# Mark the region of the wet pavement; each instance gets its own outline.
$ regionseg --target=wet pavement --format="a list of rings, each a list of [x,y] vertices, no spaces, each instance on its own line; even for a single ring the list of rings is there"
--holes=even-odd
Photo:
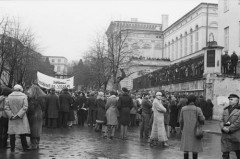
[[[21,139],[17,138],[16,145],[16,150],[14,153],[10,152],[10,149],[4,150],[0,150],[0,159],[107,159],[175,159],[183,159],[183,153],[179,150],[180,144],[180,134],[171,135],[169,139],[170,147],[166,148],[160,147],[150,147],[148,141],[139,139],[139,128],[129,128],[128,139],[123,141],[119,137],[119,130],[116,134],[116,137],[112,140],[103,138],[101,133],[98,133],[93,130],[93,128],[85,127],[81,127],[75,126],[71,128],[64,128],[50,129],[44,128],[40,143],[40,149],[36,151],[23,152],[20,144],[20,140]],[[200,159],[221,159],[220,142],[220,138],[219,131],[218,122],[213,121],[206,124],[204,128],[206,131],[203,141],[204,152],[199,154]],[[236,159],[233,155],[231,159]]]

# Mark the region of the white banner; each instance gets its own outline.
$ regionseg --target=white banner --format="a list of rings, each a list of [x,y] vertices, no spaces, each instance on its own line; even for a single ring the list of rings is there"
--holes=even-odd
[[[73,89],[74,87],[73,82],[74,84],[74,77],[73,77],[66,79],[60,79],[51,77],[46,75],[39,72],[37,72],[38,83],[39,85],[40,86],[47,89],[54,88],[56,89],[54,90],[62,90],[64,88]]]

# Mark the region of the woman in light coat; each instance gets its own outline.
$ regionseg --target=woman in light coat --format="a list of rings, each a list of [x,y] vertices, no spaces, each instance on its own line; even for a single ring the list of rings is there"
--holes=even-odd
[[[180,150],[184,152],[184,159],[188,159],[189,157],[189,152],[193,152],[193,159],[197,159],[198,157],[198,153],[203,151],[203,149],[201,139],[197,139],[195,136],[195,130],[197,121],[201,124],[203,124],[205,119],[204,118],[203,114],[200,108],[195,106],[196,98],[194,95],[189,95],[187,99],[188,99],[187,105],[182,108],[180,114],[180,119],[179,119],[182,132],[181,145]]]
[[[156,146],[158,142],[159,143],[163,143],[163,146],[168,147],[167,140],[168,142],[168,140],[165,128],[164,121],[164,113],[166,112],[166,108],[162,105],[162,100],[161,102],[162,97],[162,93],[161,92],[157,92],[156,94],[156,98],[154,99],[152,108],[153,112],[153,122],[151,134],[150,139],[150,145],[153,146],[153,145]]]
[[[118,115],[117,104],[118,100],[116,96],[115,97],[115,92],[113,91],[110,92],[110,96],[107,100],[107,102],[105,108],[106,109],[107,127],[106,126],[107,130],[106,129],[104,137],[109,137],[109,133],[111,134],[110,137],[111,140],[114,136],[116,128],[118,124]]]
[[[28,119],[26,113],[26,112],[28,108],[28,102],[27,97],[23,92],[22,94],[23,89],[22,86],[18,85],[15,85],[14,88],[14,92],[9,95],[6,100],[5,107],[5,111],[7,114],[9,119],[8,130],[8,134],[10,135],[10,139],[11,151],[14,152],[15,150],[15,136],[16,134],[20,135],[22,146],[24,151],[27,151],[28,149],[27,141],[26,138],[26,134],[30,134],[30,129]]]

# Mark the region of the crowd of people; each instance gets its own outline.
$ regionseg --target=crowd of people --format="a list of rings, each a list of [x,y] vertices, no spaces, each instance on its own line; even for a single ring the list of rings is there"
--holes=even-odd
[[[184,151],[184,159],[189,159],[189,152],[193,153],[193,159],[198,159],[198,153],[203,151],[201,139],[195,137],[196,122],[200,125],[204,124],[204,120],[211,120],[213,113],[213,105],[210,99],[206,101],[202,96],[188,95],[179,95],[181,96],[166,94],[161,91],[154,93],[149,92],[135,93],[130,92],[127,88],[122,88],[122,92],[112,91],[107,92],[95,91],[84,92],[82,91],[71,92],[65,87],[60,93],[56,93],[54,87],[44,92],[39,86],[33,85],[25,90],[19,85],[15,85],[13,89],[5,88],[2,89],[0,99],[0,148],[7,148],[8,135],[10,139],[11,152],[15,152],[15,135],[20,135],[23,150],[26,151],[39,149],[39,144],[43,125],[44,126],[51,129],[58,128],[68,128],[74,125],[93,127],[96,132],[102,133],[103,138],[107,138],[111,140],[115,137],[115,132],[121,129],[121,139],[126,141],[128,127],[134,127],[139,126],[139,132],[140,138],[149,140],[151,148],[153,146],[169,147],[168,140],[170,134],[181,133],[181,145],[180,150]],[[231,118],[231,113],[240,114],[238,107],[239,96],[232,94],[229,97],[230,105],[224,111],[221,126],[223,132],[222,139],[222,144],[223,158],[228,159],[229,153],[234,150],[239,158],[239,151],[240,143],[229,144],[228,135],[237,130],[239,126],[233,122],[238,121],[238,117]],[[26,137],[30,137],[30,147],[27,141]],[[177,132],[176,127],[180,127],[181,132]],[[232,101],[236,98],[237,102]],[[230,144],[232,147],[225,146]]]

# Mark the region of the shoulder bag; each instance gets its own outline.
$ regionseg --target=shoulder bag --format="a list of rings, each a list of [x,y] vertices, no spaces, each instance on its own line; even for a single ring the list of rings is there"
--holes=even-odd
[[[203,137],[203,132],[202,127],[199,123],[198,119],[197,108],[196,109],[196,121],[197,119],[196,123],[195,132],[195,137],[198,139],[202,139]]]

